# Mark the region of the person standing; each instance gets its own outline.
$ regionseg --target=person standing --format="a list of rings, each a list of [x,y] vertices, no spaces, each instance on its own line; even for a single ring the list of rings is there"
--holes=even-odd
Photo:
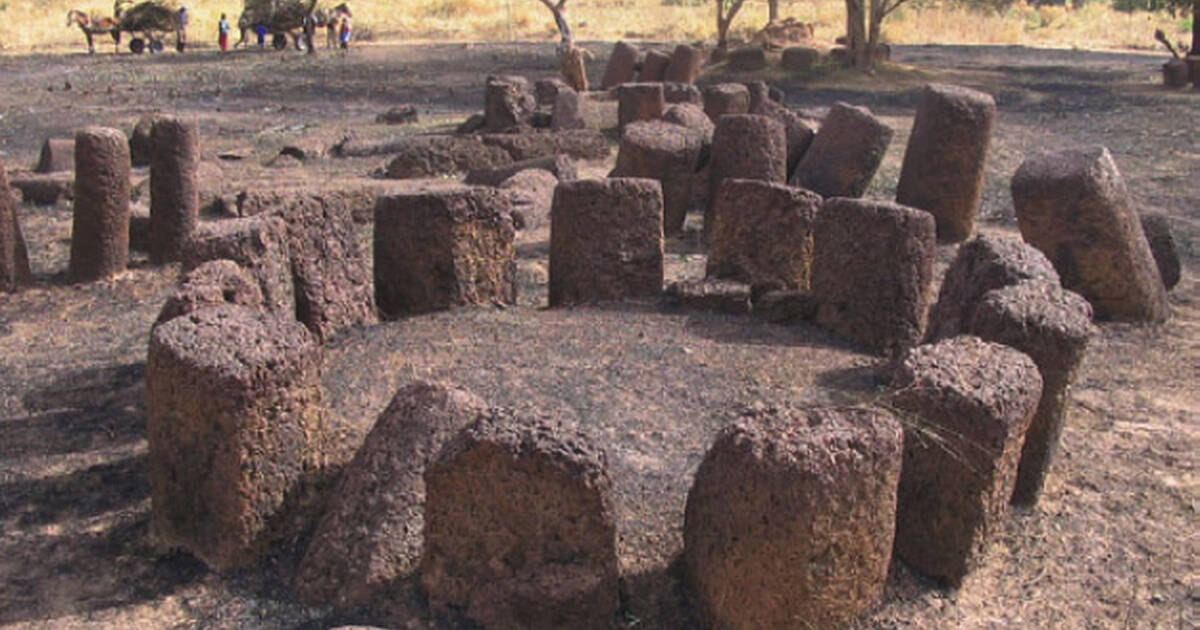
[[[178,11],[178,20],[177,43],[176,47],[178,52],[182,53],[185,49],[186,45],[186,33],[189,21],[189,14],[185,6],[181,6]]]
[[[219,47],[221,51],[227,51],[228,47],[229,33],[231,29],[229,22],[227,20],[226,14],[222,13],[219,20],[218,25],[219,34],[218,39]]]
[[[347,10],[342,13],[339,34],[339,43],[342,50],[348,50],[348,46],[351,39],[352,30],[351,19],[351,15]]]

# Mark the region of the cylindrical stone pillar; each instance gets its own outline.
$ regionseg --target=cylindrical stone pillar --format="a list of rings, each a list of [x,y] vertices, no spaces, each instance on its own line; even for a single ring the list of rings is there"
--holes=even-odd
[[[98,280],[117,274],[126,268],[128,255],[130,186],[130,157],[128,140],[123,132],[115,129],[99,127],[87,127],[76,134],[74,208],[70,251],[69,276],[74,283]]]
[[[663,80],[669,82],[690,84],[694,82],[700,71],[703,61],[703,52],[697,48],[680,43],[675,49],[668,63]]]
[[[196,126],[173,117],[163,117],[154,122],[152,134],[152,154],[150,176],[150,259],[152,263],[162,264],[179,259],[183,245],[195,229],[199,204],[198,188],[199,141]]]
[[[618,89],[618,118],[619,126],[622,130],[628,123],[643,120],[655,120],[661,118],[665,107],[663,88],[662,83],[634,83],[621,85]]]
[[[715,124],[721,116],[732,114],[743,114],[750,113],[751,103],[751,93],[747,85],[736,83],[724,83],[706,87],[703,94],[705,112]]]
[[[705,208],[704,233],[707,237],[711,232],[715,217],[714,206],[717,190],[724,179],[729,178],[748,179],[782,183],[786,181],[787,149],[786,131],[782,123],[772,118],[760,115],[742,114],[722,116],[717,123],[712,143],[709,204]]]
[[[915,116],[913,129],[908,141],[897,191],[897,202],[930,212],[936,220],[939,242],[961,242],[972,234],[982,192],[984,165],[996,111],[995,101],[990,95],[958,86],[931,84],[925,88]]]
[[[634,80],[639,55],[639,51],[636,47],[622,41],[616,43],[606,66],[601,85],[601,89],[606,90]]]
[[[637,76],[637,82],[660,82],[664,80],[664,76],[671,57],[667,54],[654,48],[646,52],[642,63],[642,67]]]

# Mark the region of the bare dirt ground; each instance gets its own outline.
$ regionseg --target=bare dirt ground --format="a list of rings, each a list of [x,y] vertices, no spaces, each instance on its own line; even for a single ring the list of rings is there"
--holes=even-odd
[[[937,80],[974,86],[996,95],[1001,110],[989,161],[983,230],[1014,231],[1008,179],[1026,154],[1038,148],[1100,143],[1109,146],[1136,197],[1171,214],[1185,260],[1184,279],[1172,294],[1173,320],[1159,327],[1104,324],[1076,383],[1061,450],[1038,508],[1013,513],[987,560],[957,592],[938,589],[895,562],[886,600],[860,628],[1200,628],[1200,281],[1200,92],[1164,92],[1156,86],[1160,57],[999,47],[902,47],[878,78],[761,76],[785,88],[791,106],[821,108],[839,99],[869,105],[898,132],[869,196],[893,195],[920,83]],[[185,554],[157,552],[149,540],[143,376],[148,328],[177,275],[175,267],[155,268],[136,255],[130,271],[111,281],[73,287],[65,282],[70,209],[21,207],[37,286],[0,300],[0,626],[16,628],[325,628],[356,620],[398,628],[431,626],[414,588],[399,589],[385,614],[341,613],[294,603],[289,579],[304,540],[292,541],[254,568],[219,577]],[[327,348],[326,398],[348,455],[399,384],[416,377],[455,380],[493,401],[577,425],[607,449],[618,496],[624,628],[678,628],[696,625],[677,582],[683,504],[696,467],[717,429],[747,407],[784,403],[819,404],[863,401],[877,394],[876,360],[812,327],[767,324],[748,318],[675,311],[652,302],[597,308],[545,310],[547,232],[520,236],[522,299],[518,308],[440,313],[348,332]],[[0,157],[9,169],[32,165],[42,139],[94,123],[129,129],[141,114],[157,109],[196,117],[210,152],[241,150],[251,159],[222,163],[226,189],[364,178],[382,159],[332,160],[288,169],[263,166],[283,144],[302,138],[412,133],[373,124],[374,115],[402,101],[422,106],[421,130],[446,127],[481,107],[483,78],[490,73],[554,74],[551,46],[475,45],[376,45],[314,59],[294,54],[83,55],[0,57]],[[701,274],[704,255],[687,236],[669,242],[668,276]],[[954,248],[939,251],[944,266]]]

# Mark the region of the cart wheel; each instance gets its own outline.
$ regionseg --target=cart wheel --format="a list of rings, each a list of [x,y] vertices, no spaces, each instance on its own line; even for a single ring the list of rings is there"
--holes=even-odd
[[[137,54],[142,54],[146,48],[146,43],[142,38],[134,37],[129,41],[129,48],[132,53]]]
[[[161,53],[164,49],[164,45],[162,41],[157,39],[150,40],[149,48],[151,53]]]
[[[275,50],[283,50],[287,47],[288,43],[286,35],[281,33],[275,33],[272,38],[272,45]]]

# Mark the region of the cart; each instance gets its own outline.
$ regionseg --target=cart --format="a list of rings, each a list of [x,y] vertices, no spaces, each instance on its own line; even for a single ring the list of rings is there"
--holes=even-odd
[[[161,52],[164,48],[164,40],[169,33],[176,33],[177,47],[182,52],[183,41],[180,37],[180,22],[177,5],[166,0],[148,0],[136,4],[118,2],[116,6],[118,31],[132,34],[128,49],[137,55],[147,51],[154,53]]]

